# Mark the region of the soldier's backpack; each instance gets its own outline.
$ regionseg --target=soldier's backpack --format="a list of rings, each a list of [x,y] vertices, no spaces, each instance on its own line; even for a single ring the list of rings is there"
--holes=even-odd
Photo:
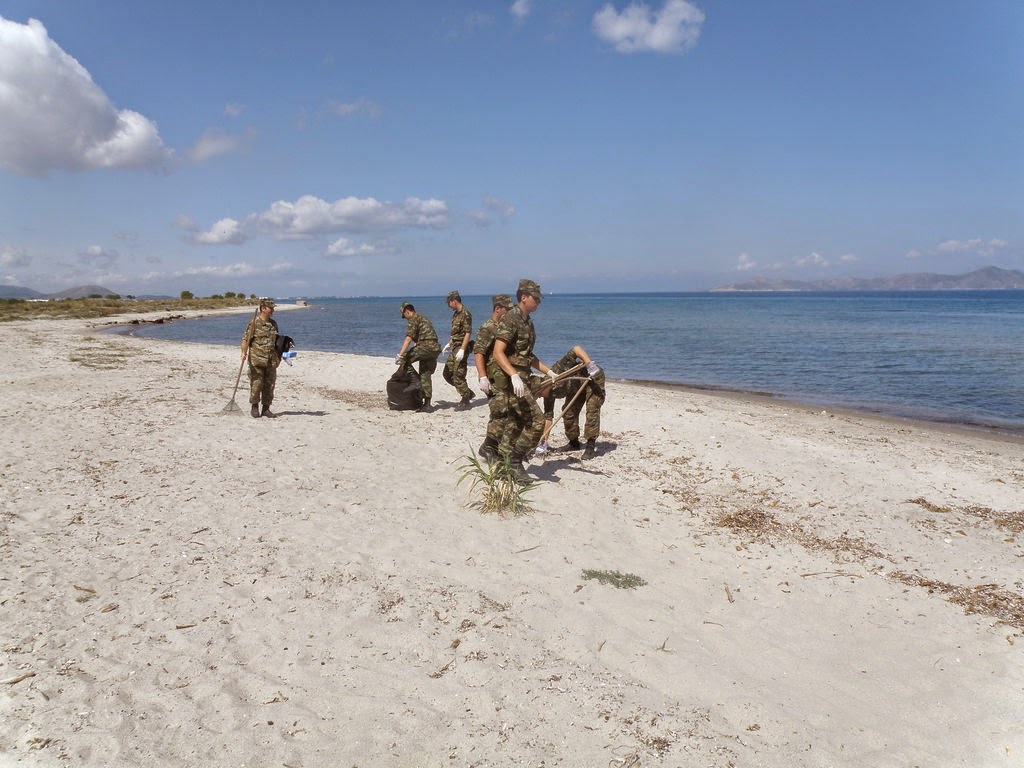
[[[422,406],[424,402],[422,388],[418,376],[413,370],[406,368],[399,368],[387,382],[386,389],[388,405],[391,410],[415,410]]]

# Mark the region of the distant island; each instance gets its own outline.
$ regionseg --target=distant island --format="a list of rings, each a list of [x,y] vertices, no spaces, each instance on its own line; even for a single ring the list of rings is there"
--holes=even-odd
[[[809,282],[792,280],[776,280],[761,278],[713,289],[717,292],[736,291],[859,291],[976,290],[1001,290],[1024,289],[1024,272],[989,266],[960,275],[948,275],[929,273],[910,273],[878,278],[841,278]]]

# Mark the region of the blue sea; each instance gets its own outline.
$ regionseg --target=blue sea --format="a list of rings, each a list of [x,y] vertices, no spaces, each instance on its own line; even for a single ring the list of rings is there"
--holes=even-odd
[[[574,344],[581,344],[612,379],[661,382],[708,389],[756,393],[823,407],[837,407],[924,420],[978,426],[1024,435],[1024,291],[906,292],[676,293],[548,295],[533,316],[538,336],[536,352],[543,361],[554,361]],[[405,336],[399,298],[309,299],[310,309],[276,314],[282,332],[296,338],[296,350],[315,350],[393,357]],[[138,336],[237,346],[247,320],[235,314],[132,328]],[[405,297],[433,322],[443,345],[450,329],[451,313],[442,296]],[[477,327],[491,314],[489,296],[463,296]]]

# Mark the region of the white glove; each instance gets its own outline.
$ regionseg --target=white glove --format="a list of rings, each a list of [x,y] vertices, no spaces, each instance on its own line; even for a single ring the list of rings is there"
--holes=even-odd
[[[456,353],[455,358],[457,362],[461,362],[463,359],[465,355],[465,351],[464,350],[460,348]]]
[[[557,378],[558,374],[552,369],[549,368],[547,372],[546,371],[546,375],[553,379]]]
[[[400,366],[404,364],[404,358],[402,355],[398,355],[395,359],[395,365]]]
[[[487,395],[490,391],[491,387],[489,380],[486,376],[481,376],[483,377],[479,377],[478,384],[479,388],[483,394]]]
[[[442,355],[446,355],[450,352],[451,348],[451,342],[449,341],[444,347],[442,350]]]
[[[595,361],[591,361],[586,365],[586,370],[589,376],[594,376],[598,374],[601,370]]]
[[[549,441],[545,440],[541,441],[535,450],[536,455],[543,455],[547,453],[549,449]]]
[[[523,397],[525,394],[526,388],[521,376],[517,373],[512,376],[511,379],[512,388],[514,393],[517,397]]]

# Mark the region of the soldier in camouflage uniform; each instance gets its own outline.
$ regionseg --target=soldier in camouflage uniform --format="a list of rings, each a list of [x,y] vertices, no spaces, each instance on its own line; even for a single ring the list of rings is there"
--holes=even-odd
[[[527,384],[531,368],[535,368],[551,376],[556,375],[535,356],[533,351],[536,338],[534,326],[530,316],[540,305],[542,298],[540,287],[535,281],[525,279],[520,281],[517,291],[517,304],[498,324],[492,355],[493,360],[504,375],[501,380],[495,379],[492,386],[498,386],[508,399],[508,414],[501,444],[509,446],[509,464],[513,478],[524,483],[532,482],[523,465],[525,457],[533,454],[543,432],[544,416]]]
[[[418,374],[425,402],[418,410],[422,412],[431,412],[432,383],[431,378],[436,368],[441,349],[435,329],[429,319],[415,311],[414,305],[404,301],[401,306],[402,317],[407,321],[407,332],[395,361],[396,365],[403,366],[408,371],[415,371],[413,363],[419,362]]]
[[[276,372],[281,360],[276,351],[278,328],[276,321],[272,317],[275,307],[273,299],[263,298],[260,302],[258,313],[249,321],[241,341],[241,354],[243,361],[248,357],[249,370],[251,416],[255,418],[262,416],[273,418],[277,415],[269,410],[274,397],[276,381]],[[262,400],[262,410],[259,408]]]
[[[472,316],[462,303],[459,291],[451,291],[447,297],[447,305],[453,312],[451,336],[449,341],[442,352],[449,355],[443,370],[443,376],[446,382],[455,387],[461,398],[456,410],[467,410],[474,395],[467,383],[467,374],[468,358],[473,349],[472,334]]]
[[[580,413],[586,406],[586,418],[584,436],[586,443],[582,458],[587,459],[596,456],[596,439],[600,433],[600,411],[605,399],[605,374],[581,346],[576,345],[550,367],[557,373],[563,373],[582,363],[586,365],[586,369],[556,384],[542,393],[544,399],[545,433],[549,432],[553,422],[556,398],[564,398],[564,430],[569,442],[557,450],[572,451],[581,449],[579,418]]]
[[[492,314],[478,330],[474,350],[474,355],[480,389],[488,399],[489,415],[485,439],[478,451],[479,455],[490,463],[499,460],[499,446],[502,436],[508,411],[507,397],[502,389],[492,384],[492,379],[506,376],[492,360],[492,352],[498,323],[514,305],[508,294],[497,294],[492,299]]]

